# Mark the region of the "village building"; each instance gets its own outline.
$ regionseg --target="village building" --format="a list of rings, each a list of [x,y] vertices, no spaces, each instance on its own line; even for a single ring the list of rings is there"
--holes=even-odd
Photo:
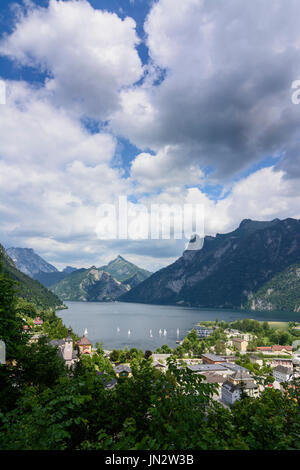
[[[232,374],[232,370],[231,370],[225,366],[226,365],[215,363],[217,364],[203,364],[191,365],[187,366],[189,370],[196,374],[201,375],[205,374],[206,373],[216,373],[222,376],[227,376],[231,374]]]
[[[167,359],[172,356],[169,354],[153,353],[151,357],[152,357],[153,361],[158,361],[163,363],[167,363]]]
[[[197,328],[196,331],[199,339],[201,339],[205,338],[209,336],[213,333],[214,329],[213,328],[209,328],[200,326],[200,327]]]
[[[132,371],[129,365],[123,364],[119,365],[114,367],[114,371],[117,377],[131,377],[132,375]]]
[[[241,398],[242,392],[246,393],[249,397],[257,397],[259,393],[258,386],[248,372],[241,370],[239,370],[229,377],[227,381],[223,383],[222,388],[222,400],[225,404],[232,405],[233,403]]]
[[[31,331],[29,330],[32,329],[32,325],[30,325],[30,326],[26,324],[26,325],[23,326],[23,330],[26,332],[27,332]]]
[[[242,338],[241,338],[236,337],[232,338],[232,344],[234,348],[235,346],[237,350],[241,352],[246,352],[247,350],[248,345],[248,341]]]
[[[28,342],[30,344],[34,343],[38,343],[39,339],[46,336],[45,334],[35,334],[31,336]]]
[[[154,361],[153,360],[152,365],[155,369],[160,370],[163,372],[165,372],[167,370],[167,366],[166,363],[163,363],[159,361]]]
[[[213,395],[213,399],[216,400],[222,399],[221,398],[222,385],[226,382],[227,378],[220,374],[212,372],[204,372],[203,375],[205,378],[205,382],[208,383],[217,385],[217,390]]]
[[[279,365],[273,369],[273,375],[276,381],[280,383],[285,382],[287,382],[291,380],[293,373],[292,369]]]
[[[78,360],[78,350],[73,348],[73,339],[71,334],[71,330],[70,327],[68,331],[68,335],[65,339],[55,340],[50,341],[51,345],[58,348],[59,355],[63,358],[65,362],[68,367],[72,367]]]
[[[263,365],[263,359],[260,358],[254,354],[249,356],[250,362],[253,364],[258,364],[261,368]]]
[[[224,367],[229,370],[233,373],[237,372],[238,371],[243,371],[249,373],[248,369],[247,369],[244,367],[234,363],[226,362],[227,363],[223,364]]]
[[[258,352],[264,353],[265,352],[270,352],[271,354],[272,350],[272,347],[270,346],[260,346],[262,347],[257,347],[256,350]]]
[[[117,383],[118,382],[116,378],[114,378],[110,380],[106,380],[106,376],[105,372],[101,371],[97,371],[96,373],[99,378],[100,379],[101,379],[104,385],[105,389],[110,390],[114,388]]]
[[[35,326],[36,325],[39,326],[43,325],[43,321],[40,317],[36,317],[33,322]]]
[[[268,363],[270,363],[271,367],[283,366],[289,368],[293,369],[293,360],[291,359],[277,358],[273,358],[269,361],[268,359]]]
[[[226,329],[225,332],[228,336],[229,337],[239,336],[240,335],[240,331],[233,329]]]
[[[281,345],[273,345],[271,346],[265,346],[257,347],[256,350],[258,352],[265,353],[263,352],[272,353],[279,353],[292,355],[292,346],[288,345],[283,346]]]
[[[214,354],[209,353],[203,354],[201,356],[203,363],[208,364],[219,364],[227,362],[225,361],[227,360],[222,357]]]
[[[252,334],[248,333],[244,334],[241,335],[241,336],[244,340],[249,342],[256,338],[256,336]]]
[[[79,350],[80,354],[86,355],[90,355],[92,351],[92,344],[88,338],[87,337],[87,330],[85,330],[84,334],[76,343],[77,346]]]
[[[283,353],[292,354],[292,346],[288,345],[283,346],[279,345],[273,345],[272,348],[272,352],[279,352]]]

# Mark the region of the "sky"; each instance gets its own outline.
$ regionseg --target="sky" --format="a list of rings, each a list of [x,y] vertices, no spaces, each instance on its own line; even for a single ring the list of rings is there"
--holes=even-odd
[[[127,196],[130,221],[134,224],[143,205],[164,204],[182,207],[186,204],[200,205],[204,212],[204,230],[206,235],[229,232],[237,227],[243,219],[268,220],[291,217],[300,218],[300,106],[292,102],[292,83],[300,78],[300,0],[161,0],[24,0],[12,1],[0,0],[0,83],[6,83],[6,103],[0,105],[0,242],[6,247],[29,247],[60,269],[67,265],[78,267],[101,266],[119,254],[142,267],[154,271],[172,262],[181,255],[186,243],[184,239],[158,240],[129,238],[108,240],[98,236],[103,223],[98,210],[105,204],[115,205],[120,196]]]

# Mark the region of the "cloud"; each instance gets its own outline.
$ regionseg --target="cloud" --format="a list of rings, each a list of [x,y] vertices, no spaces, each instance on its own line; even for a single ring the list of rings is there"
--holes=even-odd
[[[0,201],[1,239],[4,244],[32,247],[49,261],[60,267],[69,264],[77,266],[102,265],[120,253],[143,267],[154,270],[175,260],[184,249],[185,240],[99,240],[96,233],[98,205],[102,203],[113,203],[118,195],[133,196],[130,209],[137,209],[138,204],[202,204],[205,208],[205,232],[210,235],[233,230],[243,218],[262,219],[300,217],[299,169],[300,165],[299,139],[300,107],[291,103],[291,83],[300,76],[299,1],[265,0],[227,0],[221,3],[216,0],[159,0],[152,5],[145,27],[150,62],[143,67],[137,51],[136,23],[130,18],[120,19],[117,15],[93,8],[87,1],[51,1],[46,9],[28,4],[17,18],[13,31],[0,41],[0,52],[20,66],[31,66],[45,72],[46,80],[38,86],[23,82],[7,81],[7,104],[0,107]],[[125,136],[141,150],[131,163],[129,177],[115,163],[119,135]],[[213,201],[205,189],[207,183],[224,185],[223,196]],[[269,156],[283,156],[276,167],[258,169],[257,163]],[[94,133],[82,124],[93,118],[101,129]],[[257,169],[249,175],[249,167]]]
[[[160,188],[164,188],[177,186],[199,184],[203,178],[203,173],[199,167],[191,164],[187,172],[183,175],[180,167],[186,156],[181,150],[180,146],[167,146],[154,155],[147,153],[142,153],[137,156],[132,163],[131,168],[131,176],[134,180],[138,181],[140,186],[139,189],[145,192],[150,191],[154,191]]]
[[[64,2],[55,0],[50,0],[48,8],[29,8],[18,16],[15,28],[11,34],[6,36],[0,43],[0,54],[7,56],[19,64],[38,68],[47,73],[48,77],[46,86],[54,101],[60,106],[72,109],[79,113],[102,120],[107,120],[111,113],[119,107],[119,91],[123,88],[131,85],[140,79],[143,73],[143,68],[136,47],[139,41],[135,31],[136,24],[133,19],[128,17],[122,20],[116,14],[94,9],[86,0]]]
[[[116,111],[111,123],[113,128],[124,135],[141,148],[150,148],[157,153],[157,170],[160,164],[160,153],[168,146],[176,146],[181,149],[182,159],[174,159],[174,165],[189,178],[191,166],[210,167],[214,172],[211,177],[222,184],[268,156],[287,155],[280,167],[289,174],[291,148],[299,147],[300,106],[293,105],[291,99],[291,83],[300,76],[300,34],[297,19],[300,13],[299,1],[274,0],[271,6],[269,0],[256,0],[246,3],[241,0],[230,0],[221,3],[216,0],[185,0],[160,0],[153,5],[146,22],[145,28],[152,67],[164,71],[164,77],[158,84],[147,81],[143,85],[122,91],[122,110]],[[299,152],[293,151],[294,165],[299,161]]]
[[[7,81],[7,104],[1,107],[0,120],[1,131],[0,152],[1,158],[7,161],[20,162],[29,162],[33,165],[41,165],[51,167],[62,167],[67,163],[80,158],[86,165],[95,165],[101,162],[109,162],[114,155],[116,143],[114,138],[109,134],[104,132],[91,135],[81,124],[80,121],[74,118],[62,108],[55,107],[48,98],[48,92],[43,88],[35,88],[23,82],[11,82]]]
[[[54,106],[48,99],[45,90],[31,87],[24,83],[7,81],[8,92],[6,105],[1,107],[0,118],[1,137],[0,142],[0,211],[1,229],[7,245],[31,246],[44,252],[46,245],[54,257],[54,246],[58,253],[80,250],[84,253],[90,241],[97,241],[95,230],[97,222],[96,216],[98,205],[105,202],[113,202],[116,194],[127,194],[130,190],[130,186],[126,180],[121,169],[111,168],[110,163],[114,155],[116,146],[115,138],[104,132],[91,134],[82,126],[78,120],[61,109]],[[75,247],[73,240],[77,237]]]
[[[274,169],[274,167],[264,168],[233,184],[230,193],[225,197],[216,201],[211,199],[203,192],[198,188],[189,188],[184,191],[174,192],[164,192],[151,198],[151,203],[186,204],[198,204],[202,206],[204,211],[204,216],[205,234],[210,235],[229,232],[235,229],[243,219],[248,218],[254,220],[272,220],[276,218],[285,218],[292,217],[300,219],[300,187],[297,180],[293,181],[285,178],[285,173]]]

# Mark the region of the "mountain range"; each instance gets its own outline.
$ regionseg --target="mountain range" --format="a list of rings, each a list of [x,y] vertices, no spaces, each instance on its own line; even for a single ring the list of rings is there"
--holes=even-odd
[[[119,256],[104,267],[97,268],[94,266],[88,269],[82,269],[75,271],[70,274],[57,284],[51,286],[52,291],[63,300],[92,301],[110,301],[116,299],[149,277],[151,273],[139,267]]]
[[[14,279],[20,282],[20,295],[28,299],[34,296],[37,303],[45,302],[49,305],[59,305],[65,300],[96,301],[109,301],[117,299],[121,301],[155,304],[181,305],[212,308],[241,308],[251,310],[265,310],[300,311],[300,220],[288,218],[284,220],[275,219],[268,222],[255,221],[248,219],[243,220],[237,229],[229,233],[206,237],[202,240],[193,235],[187,249],[177,261],[153,274],[136,266],[120,256],[104,266],[78,269],[69,266],[61,272],[40,257],[30,249],[15,248],[8,250],[14,257],[19,266],[52,290],[53,294],[39,283],[20,271],[2,246],[0,252],[4,269]],[[47,269],[44,273],[36,269]]]
[[[149,277],[152,273],[140,268],[132,263],[119,256],[106,265],[99,268],[93,267],[86,269],[78,269],[68,265],[63,271],[58,271],[57,268],[47,262],[30,248],[10,248],[6,251],[10,253],[17,268],[25,274],[38,281],[46,287],[51,289],[61,300],[104,301],[114,300]]]
[[[66,301],[108,301],[115,300],[130,289],[130,287],[120,282],[106,272],[94,266],[88,269],[81,269],[74,272],[69,275],[63,280],[50,288],[60,299]]]
[[[154,304],[180,304],[199,307],[222,308],[246,308],[256,292],[272,279],[289,267],[300,262],[300,220],[290,219],[282,220],[276,219],[269,222],[263,222],[253,221],[249,219],[243,220],[238,228],[232,232],[225,234],[218,234],[214,237],[210,236],[205,237],[202,249],[197,250],[189,249],[174,263],[155,273],[146,280],[122,296],[120,300],[130,302],[136,302]]]

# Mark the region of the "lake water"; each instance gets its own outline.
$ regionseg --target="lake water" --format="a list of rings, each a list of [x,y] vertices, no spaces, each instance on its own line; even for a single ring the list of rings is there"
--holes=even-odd
[[[153,350],[165,344],[175,348],[177,339],[182,340],[190,329],[200,321],[205,321],[218,319],[228,321],[245,318],[251,318],[263,321],[290,321],[299,319],[299,313],[265,312],[251,312],[227,310],[200,309],[177,306],[163,306],[115,302],[107,303],[65,302],[69,309],[56,312],[67,327],[71,326],[76,333],[81,336],[86,328],[88,332],[88,337],[92,343],[102,342],[106,349],[133,347],[145,350]],[[179,335],[176,333],[179,328]],[[150,331],[152,329],[152,337]]]

